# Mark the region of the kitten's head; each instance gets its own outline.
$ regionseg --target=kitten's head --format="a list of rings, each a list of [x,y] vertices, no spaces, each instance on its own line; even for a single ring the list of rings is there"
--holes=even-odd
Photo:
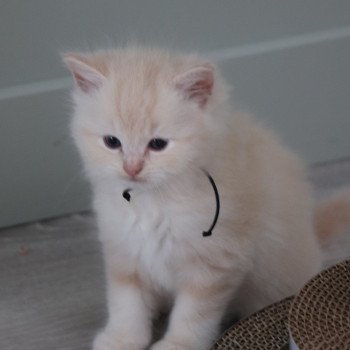
[[[180,55],[173,55],[163,51],[131,48],[117,51],[100,51],[90,54],[68,53],[64,55],[64,60],[73,75],[75,82],[73,97],[75,107],[72,125],[72,132],[93,183],[118,184],[131,187],[140,186],[159,186],[168,180],[177,178],[194,168],[205,167],[211,148],[211,133],[216,122],[212,117],[214,109],[226,95],[223,84],[219,84],[217,74],[213,65],[194,56]]]

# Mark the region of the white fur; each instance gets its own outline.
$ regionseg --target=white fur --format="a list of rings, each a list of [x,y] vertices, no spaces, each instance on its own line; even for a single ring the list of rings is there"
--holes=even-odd
[[[230,306],[243,316],[295,292],[320,268],[320,252],[313,226],[313,203],[300,161],[283,148],[274,136],[249,117],[230,110],[226,100],[227,88],[213,66],[194,56],[171,55],[157,50],[128,49],[116,51],[100,52],[84,56],[83,62],[106,77],[106,81],[97,91],[83,92],[77,87],[74,93],[75,111],[72,126],[73,134],[81,153],[94,190],[94,202],[105,259],[108,293],[109,320],[105,330],[95,339],[94,350],[145,350],[151,340],[151,321],[157,311],[165,306],[172,307],[168,329],[162,339],[151,347],[152,350],[207,350],[218,334],[220,322]],[[144,168],[140,174],[140,182],[133,182],[123,173],[122,164],[126,157],[137,157],[144,160]],[[203,237],[202,232],[210,227],[215,213],[215,200],[213,190],[203,170],[210,172],[220,192],[221,208],[218,222],[211,237]],[[156,136],[170,139],[169,145],[163,152],[151,152],[146,149],[148,141]],[[108,150],[101,140],[104,135],[116,135],[122,142],[123,150]],[[121,195],[126,188],[131,188],[131,201],[127,202]],[[177,90],[179,85],[191,90],[187,95]],[[178,79],[185,79],[185,84],[178,84]],[[191,74],[204,71],[206,75]],[[213,91],[210,80],[214,80]]]

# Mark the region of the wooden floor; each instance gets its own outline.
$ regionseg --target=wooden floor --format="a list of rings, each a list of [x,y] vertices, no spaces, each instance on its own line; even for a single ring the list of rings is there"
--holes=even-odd
[[[0,349],[7,350],[85,350],[90,349],[92,339],[96,331],[103,325],[106,316],[102,259],[99,245],[96,238],[94,219],[90,214],[76,214],[67,217],[0,230]],[[326,195],[339,188],[350,184],[350,158],[339,161],[315,166],[310,170],[310,179],[314,184],[316,197]],[[335,238],[325,249],[325,267],[350,256],[350,231]]]

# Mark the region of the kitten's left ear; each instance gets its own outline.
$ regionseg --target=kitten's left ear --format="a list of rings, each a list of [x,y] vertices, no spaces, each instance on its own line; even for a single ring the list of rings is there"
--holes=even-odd
[[[74,78],[75,82],[80,90],[85,93],[90,93],[95,91],[99,89],[102,85],[106,78],[102,73],[91,64],[86,56],[82,54],[71,53],[67,53],[63,55],[63,60],[71,72]]]
[[[208,100],[212,94],[214,83],[214,68],[211,64],[207,63],[202,65],[192,68],[186,72],[179,75],[175,77],[175,86],[186,99],[194,101],[202,108],[207,104]]]

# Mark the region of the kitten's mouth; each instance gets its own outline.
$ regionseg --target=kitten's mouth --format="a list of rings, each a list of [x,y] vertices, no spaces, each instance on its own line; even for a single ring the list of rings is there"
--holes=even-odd
[[[145,183],[146,181],[146,179],[141,177],[136,176],[134,177],[129,176],[125,176],[123,177],[124,181],[126,181],[130,183]]]
[[[135,183],[136,181],[136,183],[143,182],[145,181],[139,178],[128,178],[128,181]]]

